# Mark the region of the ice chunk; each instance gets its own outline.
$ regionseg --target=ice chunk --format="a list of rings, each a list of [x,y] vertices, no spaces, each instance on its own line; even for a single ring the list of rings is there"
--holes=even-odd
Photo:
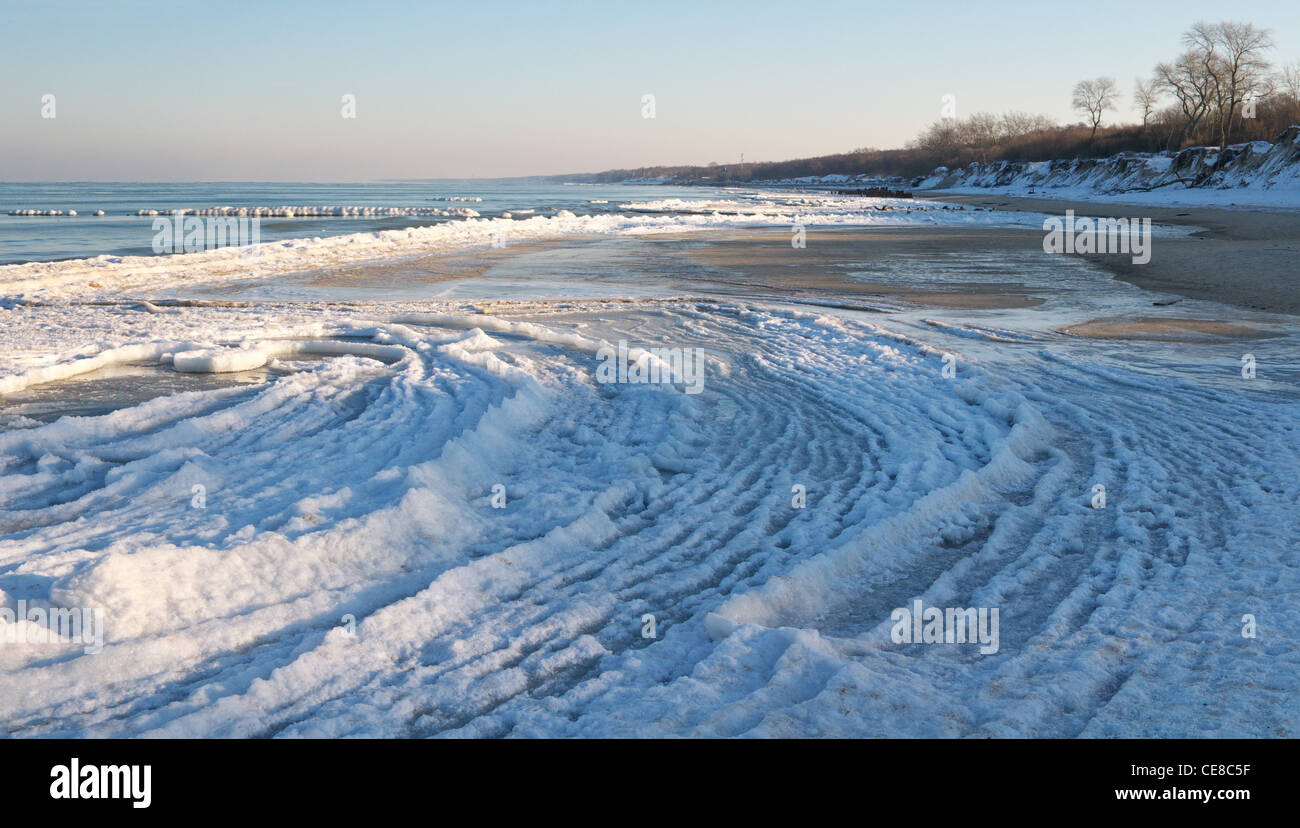
[[[268,357],[261,351],[253,349],[214,348],[186,351],[173,355],[173,366],[176,371],[188,373],[219,373],[243,371],[259,368],[266,364]]]

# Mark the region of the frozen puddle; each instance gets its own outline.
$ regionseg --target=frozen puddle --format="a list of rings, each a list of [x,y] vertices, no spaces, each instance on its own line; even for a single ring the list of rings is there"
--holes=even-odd
[[[108,641],[98,656],[74,646],[0,647],[0,720],[12,734],[109,736],[903,735],[926,736],[1296,735],[1300,655],[1295,648],[1300,450],[1295,396],[1093,363],[1050,342],[1011,345],[959,336],[955,377],[924,337],[829,313],[738,302],[583,302],[521,316],[406,311],[369,321],[366,348],[253,386],[158,398],[105,415],[0,432],[0,602],[104,609]],[[998,650],[892,643],[891,611],[920,598],[927,606],[1000,608]],[[699,395],[677,386],[597,382],[601,346],[616,342],[703,349],[707,379]],[[1277,633],[1244,640],[1239,621],[1248,612]],[[372,346],[397,357],[388,366],[354,353]],[[1010,369],[997,362],[995,347],[1016,353]],[[1106,487],[1106,508],[1092,507],[1096,484]]]
[[[162,397],[185,393],[246,389],[302,370],[313,370],[332,357],[351,355],[359,351],[382,363],[394,363],[400,354],[383,349],[376,350],[358,337],[323,339],[291,339],[265,343],[260,347],[216,346],[180,349],[155,361],[126,361],[104,360],[104,365],[82,373],[70,373],[64,378],[26,384],[21,389],[0,395],[0,429],[31,427],[67,416],[96,417]],[[223,394],[213,397],[214,402],[229,404],[242,398],[243,394]]]
[[[191,391],[207,391],[260,384],[271,377],[274,370],[267,368],[232,373],[188,375],[180,374],[168,366],[144,363],[129,363],[103,368],[82,376],[35,386],[0,397],[0,429],[31,426],[54,421],[64,416],[85,417],[99,416],[153,399]]]

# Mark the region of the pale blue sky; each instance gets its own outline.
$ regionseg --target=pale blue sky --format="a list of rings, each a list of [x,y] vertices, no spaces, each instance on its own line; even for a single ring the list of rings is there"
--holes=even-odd
[[[0,0],[0,180],[364,180],[388,177],[467,177],[565,173],[647,164],[779,159],[842,151],[860,146],[897,147],[939,115],[941,95],[955,94],[960,115],[1017,108],[1071,121],[1069,90],[1078,78],[1112,74],[1128,96],[1134,78],[1179,51],[1179,34],[1197,19],[1243,19],[1274,30],[1276,63],[1300,60],[1300,14],[1295,0],[1219,2],[928,2],[606,2],[262,2]],[[357,95],[357,119],[340,117],[342,95]],[[56,119],[41,118],[41,96],[56,95]],[[656,119],[641,118],[641,97],[656,95]]]

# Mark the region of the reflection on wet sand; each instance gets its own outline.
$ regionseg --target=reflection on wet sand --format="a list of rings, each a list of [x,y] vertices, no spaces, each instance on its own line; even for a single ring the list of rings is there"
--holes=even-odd
[[[1094,338],[1194,342],[1212,340],[1234,340],[1271,338],[1279,334],[1239,324],[1213,320],[1176,318],[1172,319],[1142,317],[1125,319],[1100,319],[1066,327],[1062,332],[1074,336]]]

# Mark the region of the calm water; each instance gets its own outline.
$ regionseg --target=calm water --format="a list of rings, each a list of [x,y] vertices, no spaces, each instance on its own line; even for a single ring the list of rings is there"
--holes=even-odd
[[[507,211],[534,209],[537,215],[548,215],[552,209],[566,209],[578,214],[618,211],[618,204],[633,200],[716,197],[718,190],[652,185],[571,185],[530,179],[476,180],[433,180],[338,184],[288,183],[0,183],[0,264],[88,257],[103,254],[152,255],[153,217],[132,215],[137,211],[216,207],[339,206],[417,208],[471,208],[485,217],[496,217]],[[344,234],[434,224],[460,218],[404,217],[263,218],[260,225],[261,241]],[[40,217],[7,215],[10,210],[75,210],[79,216]],[[481,202],[447,201],[451,197],[479,197]],[[101,218],[92,215],[97,209],[106,212]]]

